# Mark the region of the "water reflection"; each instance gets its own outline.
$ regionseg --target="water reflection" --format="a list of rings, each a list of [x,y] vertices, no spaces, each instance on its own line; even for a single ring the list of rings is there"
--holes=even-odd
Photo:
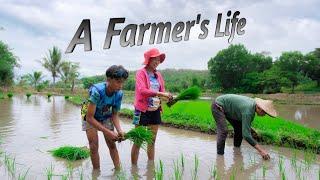
[[[0,147],[0,149],[15,156],[22,170],[26,170],[31,166],[30,170],[28,175],[29,179],[46,179],[45,169],[52,164],[55,168],[54,173],[60,175],[66,174],[69,165],[66,161],[52,157],[48,151],[54,148],[65,145],[82,146],[88,146],[88,144],[85,133],[81,131],[80,112],[80,108],[71,104],[66,102],[63,97],[59,97],[55,96],[51,97],[51,103],[45,96],[30,96],[31,102],[26,100],[25,96],[14,96],[12,100],[4,100],[0,101],[0,134],[3,139],[3,143]],[[265,146],[272,156],[271,161],[262,161],[260,157],[252,147],[244,141],[241,148],[233,148],[232,139],[228,139],[226,143],[225,156],[216,156],[216,141],[215,136],[192,131],[188,131],[165,127],[160,127],[156,145],[156,162],[148,161],[145,151],[141,151],[141,156],[137,166],[131,166],[130,159],[131,142],[125,141],[117,145],[122,165],[128,179],[136,176],[140,179],[153,179],[155,166],[159,165],[159,160],[163,161],[165,172],[165,179],[170,179],[174,173],[174,168],[173,161],[178,159],[183,153],[185,158],[185,170],[183,174],[183,179],[190,179],[192,170],[194,167],[194,157],[196,154],[199,159],[199,179],[210,179],[210,169],[214,163],[220,175],[228,179],[236,172],[236,179],[250,179],[248,178],[262,179],[262,166],[265,165],[268,170],[267,179],[279,179],[281,175],[273,172],[278,172],[277,166],[279,154],[284,157],[286,168],[286,172],[290,178],[295,178],[295,172],[289,163],[292,156],[292,149],[280,148],[281,151],[272,146]],[[99,150],[101,166],[101,171],[97,172],[92,170],[90,158],[72,163],[72,169],[74,169],[74,179],[80,179],[82,172],[84,179],[116,179],[115,171],[112,170],[113,166],[108,150],[104,141],[103,136],[99,136]],[[317,155],[309,170],[301,173],[311,179],[317,178],[319,163],[319,156]],[[133,127],[129,120],[123,120],[121,123],[124,130],[127,131]],[[0,166],[0,179],[8,179],[6,175],[6,170]],[[299,156],[300,161],[303,162],[303,156]],[[304,116],[304,112],[300,110],[302,118]]]

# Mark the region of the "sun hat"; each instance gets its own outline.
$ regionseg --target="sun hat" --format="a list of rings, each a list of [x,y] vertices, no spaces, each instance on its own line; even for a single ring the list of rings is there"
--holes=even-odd
[[[273,117],[277,117],[277,112],[274,107],[273,105],[273,101],[270,100],[266,100],[258,98],[254,98],[255,101],[257,106],[261,108],[264,111],[270,116]]]
[[[144,60],[143,64],[145,65],[149,64],[150,59],[154,57],[160,57],[160,63],[162,63],[164,61],[165,57],[166,57],[164,53],[160,53],[160,51],[156,48],[152,48],[150,49],[144,53]]]

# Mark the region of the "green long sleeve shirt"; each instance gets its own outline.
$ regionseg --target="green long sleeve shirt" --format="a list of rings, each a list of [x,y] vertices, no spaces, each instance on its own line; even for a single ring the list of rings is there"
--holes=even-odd
[[[216,98],[216,103],[222,107],[223,107],[223,109],[227,119],[237,120],[242,122],[242,135],[243,137],[250,145],[255,146],[257,143],[253,138],[251,134],[251,124],[254,118],[255,114],[255,110],[256,104],[254,99],[249,97],[239,95],[231,94],[225,94],[227,95],[222,95]]]

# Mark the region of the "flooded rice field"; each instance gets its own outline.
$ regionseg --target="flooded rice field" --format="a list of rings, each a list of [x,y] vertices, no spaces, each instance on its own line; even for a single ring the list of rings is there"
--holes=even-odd
[[[184,179],[299,179],[320,179],[320,156],[306,152],[287,148],[281,148],[273,146],[264,146],[271,156],[271,161],[263,161],[259,155],[248,143],[244,142],[241,148],[233,148],[233,140],[228,138],[224,157],[216,155],[216,136],[202,133],[166,127],[160,127],[157,138],[156,147],[156,159],[154,163],[147,161],[146,151],[141,150],[138,166],[131,166],[130,159],[131,143],[127,141],[119,143],[117,145],[123,169],[121,173],[115,173],[108,149],[100,132],[99,137],[99,148],[101,168],[100,172],[92,171],[90,158],[69,163],[64,160],[53,157],[48,151],[64,145],[81,146],[89,146],[85,133],[81,131],[80,108],[69,103],[62,97],[56,96],[49,99],[43,96],[32,96],[28,99],[24,96],[15,96],[11,99],[0,100],[0,150],[1,154],[0,161],[0,179],[16,179],[25,175],[26,179],[47,179],[51,176],[55,179],[136,179],[153,179],[155,174],[161,174],[159,162],[162,162],[164,179],[176,179],[180,177]],[[129,120],[122,118],[121,125],[126,132],[133,127]],[[319,129],[319,122],[314,125]]]

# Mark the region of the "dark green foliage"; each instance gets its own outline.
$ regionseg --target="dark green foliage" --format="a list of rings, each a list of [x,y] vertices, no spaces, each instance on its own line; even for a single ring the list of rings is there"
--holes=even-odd
[[[285,77],[289,80],[292,90],[292,92],[294,92],[294,88],[299,84],[298,78],[300,73],[301,73],[301,64],[304,58],[303,54],[301,52],[295,51],[293,52],[283,52],[282,54],[276,62],[275,65],[279,67],[282,72],[283,73],[279,74]]]
[[[127,139],[131,141],[135,144],[143,148],[144,149],[146,149],[148,144],[154,143],[153,142],[153,134],[151,130],[146,127],[139,126],[137,127],[132,129],[125,134],[125,139]]]
[[[50,93],[48,93],[47,96],[49,98],[53,95]]]
[[[89,157],[90,153],[89,149],[88,149],[85,147],[78,147],[68,146],[64,146],[59,148],[58,148],[51,151],[51,152],[53,156],[66,159],[70,161],[76,161],[74,160],[84,159]]]
[[[9,86],[13,83],[14,73],[14,67],[19,67],[18,61],[18,57],[15,56],[11,51],[11,50],[4,42],[0,41],[0,86]]]
[[[67,95],[66,94],[64,98],[66,99],[68,99],[71,98]]]

